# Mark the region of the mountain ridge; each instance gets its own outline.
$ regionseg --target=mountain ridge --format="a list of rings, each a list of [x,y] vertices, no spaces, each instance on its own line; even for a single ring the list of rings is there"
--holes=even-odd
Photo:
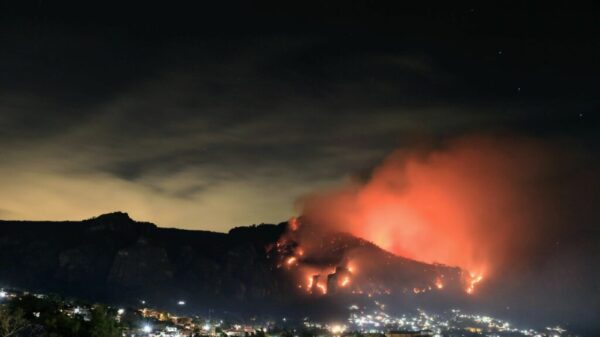
[[[291,307],[297,309],[308,303],[318,301],[331,304],[338,303],[341,295],[321,296],[307,294],[297,272],[282,265],[282,261],[290,257],[289,253],[271,249],[290,239],[288,222],[235,227],[226,233],[160,227],[152,223],[134,221],[126,212],[112,212],[81,221],[0,221],[0,286],[16,286],[34,290],[47,291],[94,300],[128,304],[143,300],[162,307],[173,307],[180,299],[186,299],[188,310],[204,310],[208,308],[240,308],[242,303],[269,312]],[[366,255],[381,263],[381,268],[362,267],[362,275],[356,277],[356,289],[378,296],[390,291],[411,295],[415,286],[424,291],[440,271],[450,277],[460,276],[460,270],[446,266],[430,265],[396,256],[366,241],[346,233],[329,233],[320,240],[319,254],[306,260],[314,265],[327,266],[336,270],[334,274],[322,275],[322,279],[335,279],[338,267],[344,258]],[[357,294],[348,292],[343,293],[356,299]],[[289,241],[296,247],[299,242]],[[455,280],[456,289],[460,280]]]

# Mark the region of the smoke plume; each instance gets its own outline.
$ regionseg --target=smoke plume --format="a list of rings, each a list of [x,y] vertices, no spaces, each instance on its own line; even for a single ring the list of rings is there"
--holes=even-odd
[[[572,211],[573,198],[585,198],[586,190],[593,194],[593,185],[598,183],[583,154],[564,146],[527,138],[476,136],[469,136],[450,140],[436,147],[422,145],[414,148],[398,150],[391,154],[362,181],[355,180],[341,187],[308,195],[299,202],[302,213],[307,222],[319,225],[326,229],[347,232],[370,241],[395,254],[420,261],[461,267],[474,275],[486,277],[495,273],[533,265],[553,250],[556,242],[568,234],[580,230],[585,224],[572,222],[574,217],[562,211],[561,204],[568,202]],[[574,209],[586,208],[586,201]]]

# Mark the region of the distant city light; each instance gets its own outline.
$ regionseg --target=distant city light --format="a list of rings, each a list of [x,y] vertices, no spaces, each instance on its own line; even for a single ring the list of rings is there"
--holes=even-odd
[[[142,330],[144,333],[148,333],[152,332],[152,327],[148,324],[147,324],[143,326]]]
[[[418,308],[415,313],[405,313],[400,316],[396,316],[385,311],[386,305],[378,301],[374,301],[375,307],[369,310],[366,306],[353,304],[348,307],[349,313],[347,323],[339,322],[327,324],[317,321],[312,321],[306,316],[301,324],[310,328],[325,329],[329,332],[319,336],[326,337],[341,337],[349,331],[382,334],[397,329],[398,331],[427,332],[427,336],[436,337],[446,336],[448,332],[467,333],[490,337],[506,336],[535,337],[571,337],[575,335],[566,334],[566,330],[560,326],[545,326],[546,333],[532,329],[518,329],[509,321],[475,313],[465,313],[458,309],[453,309],[448,312],[440,313],[428,313]],[[163,336],[182,337],[185,330],[189,330],[190,318],[181,319],[169,313],[147,308],[140,308],[144,321],[139,321],[136,331],[129,330],[122,336],[141,337]],[[266,333],[270,329],[269,325],[276,327],[276,323],[272,321],[266,323],[257,321],[253,326],[237,323],[224,327],[222,332],[231,337],[239,337],[261,331]],[[64,302],[69,304],[63,312],[70,317],[77,315],[87,321],[93,307],[86,305],[76,305],[71,302]],[[198,327],[202,329],[202,334],[206,336],[216,336],[218,328],[222,327],[223,320],[204,320]],[[0,298],[19,298],[18,293],[8,292],[0,289]],[[114,307],[118,314],[114,319],[120,323],[127,309]],[[282,326],[287,326],[296,321],[281,316]],[[45,314],[40,312],[32,312],[33,317],[39,318]],[[185,300],[178,300],[178,305],[185,305]],[[161,322],[154,325],[152,319]],[[39,298],[46,295],[38,294]],[[471,280],[478,280],[477,276]]]
[[[346,326],[344,325],[334,324],[329,327],[330,332],[334,334],[339,334],[343,333],[346,329]]]

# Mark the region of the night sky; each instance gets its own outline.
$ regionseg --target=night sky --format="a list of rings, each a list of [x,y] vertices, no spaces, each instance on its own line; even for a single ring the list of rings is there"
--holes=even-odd
[[[524,136],[552,147],[558,143],[579,154],[586,173],[598,168],[600,87],[600,8],[590,2],[551,7],[522,3],[497,5],[426,4],[389,7],[374,2],[334,4],[259,4],[224,2],[217,6],[188,7],[172,3],[129,5],[107,3],[58,5],[53,2],[37,2],[33,6],[3,2],[0,12],[0,219],[82,219],[117,210],[129,212],[133,218],[155,222],[162,226],[225,231],[236,225],[284,221],[298,212],[297,200],[305,194],[366,176],[393,150],[410,148],[417,143],[436,143],[470,134],[496,135],[517,140]],[[572,204],[590,203],[588,196]]]

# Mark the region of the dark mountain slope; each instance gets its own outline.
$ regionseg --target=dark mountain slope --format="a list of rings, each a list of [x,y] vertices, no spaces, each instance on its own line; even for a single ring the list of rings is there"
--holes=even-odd
[[[287,231],[287,223],[234,228],[228,233],[160,228],[153,224],[133,221],[126,213],[117,212],[82,221],[48,222],[18,221],[0,221],[0,286],[11,286],[126,304],[143,299],[155,305],[171,307],[180,299],[186,299],[190,310],[213,308],[239,308],[240,304],[265,310],[318,300],[330,303],[331,298],[317,298],[298,288],[298,274],[280,266],[289,253],[271,249],[284,240],[295,245]],[[343,233],[330,233],[323,237],[317,254],[306,256],[306,265],[335,267],[349,257],[382,262],[369,267],[366,263],[355,284],[365,291],[411,293],[414,287],[426,288],[441,272],[458,283],[459,270],[442,266],[428,265],[389,254],[370,243]]]

